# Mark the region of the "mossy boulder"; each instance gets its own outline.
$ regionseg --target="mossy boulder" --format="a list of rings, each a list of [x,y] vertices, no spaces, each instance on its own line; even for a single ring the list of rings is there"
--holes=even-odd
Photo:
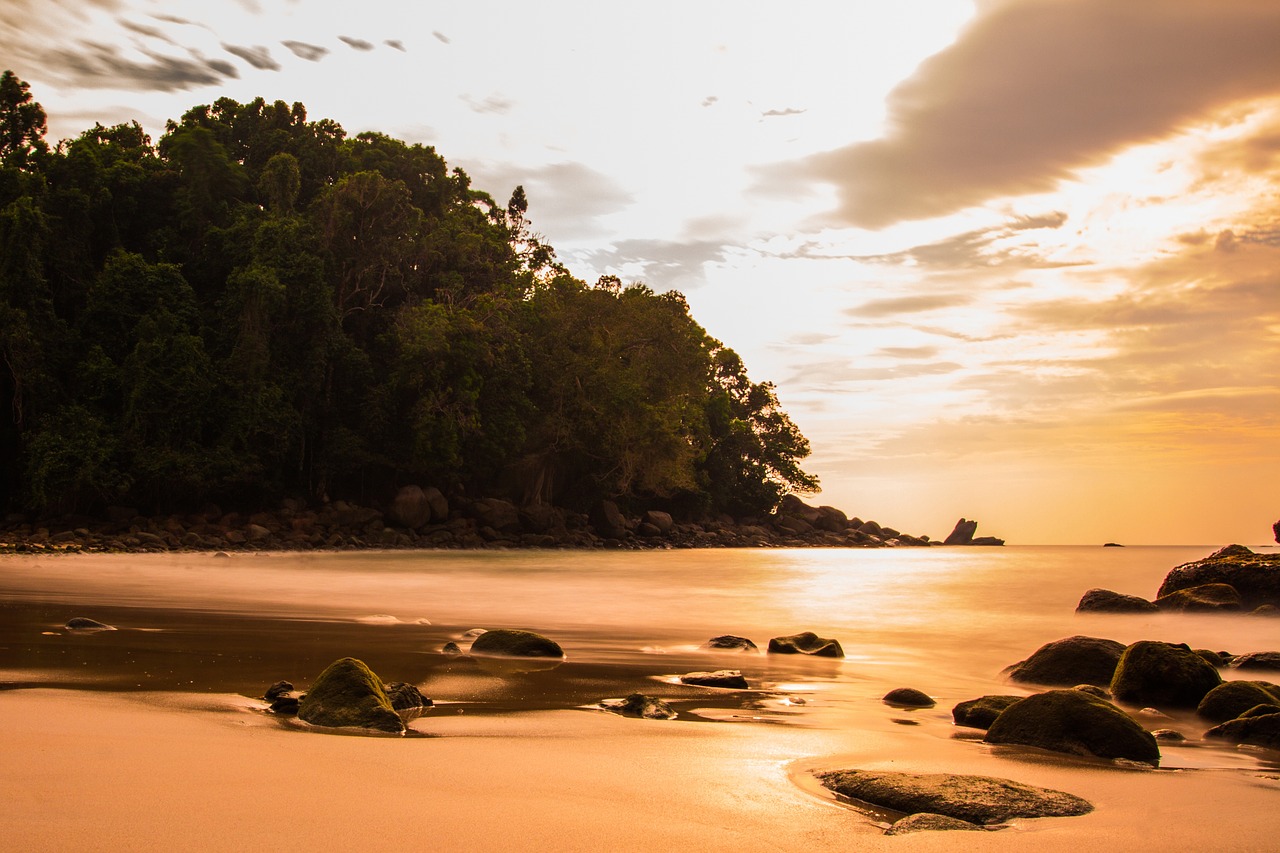
[[[858,770],[837,770],[816,774],[821,784],[841,796],[908,815],[923,813],[937,814],[975,824],[991,824],[1015,819],[1083,815],[1092,811],[1092,805],[1079,797],[1059,791],[1031,786],[1001,778],[971,775],[914,773]]]
[[[1247,744],[1280,750],[1280,713],[1260,713],[1255,715],[1243,716],[1223,723],[1207,731],[1204,737],[1224,740],[1236,744]]]
[[[405,725],[392,706],[381,681],[363,661],[348,657],[336,661],[322,672],[300,703],[297,717],[313,725],[328,727],[353,727],[398,734],[404,734]]]
[[[1110,703],[1084,692],[1075,690],[1054,690],[1028,697],[1010,706],[998,716],[988,729],[985,741],[992,744],[1010,744],[1036,747],[1067,754],[1159,764],[1159,749],[1154,737],[1128,715]]]
[[[1156,599],[1155,606],[1162,611],[1181,612],[1236,612],[1242,610],[1242,600],[1235,588],[1225,583],[1208,583],[1171,592]]]
[[[1137,596],[1125,594],[1102,588],[1096,588],[1086,591],[1077,605],[1076,612],[1125,613],[1136,613],[1153,612],[1157,610],[1156,605],[1146,599]]]
[[[768,654],[798,654],[821,657],[843,658],[845,654],[838,640],[821,637],[812,632],[803,632],[793,635],[771,638],[768,645]]]
[[[1270,651],[1268,652],[1256,652],[1239,655],[1232,659],[1231,666],[1236,669],[1243,670],[1280,670],[1280,652]]]
[[[1125,646],[1115,640],[1078,635],[1047,643],[1038,649],[1027,659],[1012,666],[1005,672],[1015,682],[1067,687],[1082,683],[1106,686],[1110,683]]]
[[[932,708],[937,704],[934,699],[918,689],[905,687],[892,690],[882,698],[883,703],[894,706],[908,708]]]
[[[1221,723],[1238,717],[1243,713],[1258,705],[1280,701],[1280,687],[1269,682],[1261,681],[1226,681],[1209,691],[1203,698],[1197,707],[1196,712],[1201,717],[1215,723]]]
[[[1237,591],[1245,608],[1252,609],[1265,604],[1280,606],[1280,554],[1258,554],[1243,546],[1231,544],[1206,558],[1178,566],[1167,574],[1158,592],[1159,599],[1177,591],[1214,583],[1228,584]]]
[[[988,695],[961,702],[953,707],[953,719],[956,725],[982,729],[987,729],[1003,711],[1026,697],[1010,695]]]
[[[526,630],[504,629],[488,630],[476,637],[469,652],[477,656],[550,658],[564,658],[563,649],[554,641],[542,635]]]
[[[1126,648],[1115,671],[1110,690],[1117,701],[1138,705],[1171,708],[1195,708],[1211,690],[1223,682],[1218,670],[1184,644],[1173,644],[1155,641],[1139,641]]]

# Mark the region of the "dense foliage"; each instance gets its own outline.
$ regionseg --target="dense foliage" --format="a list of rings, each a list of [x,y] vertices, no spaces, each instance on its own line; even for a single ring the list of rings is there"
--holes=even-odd
[[[220,101],[191,109],[154,145],[137,123],[94,128],[52,147],[45,142],[45,115],[23,82],[7,71],[0,80],[0,397],[7,411],[0,421],[0,506],[56,512],[90,511],[115,502],[161,511],[216,500],[250,507],[283,497],[377,499],[408,481],[533,503],[583,507],[602,498],[689,515],[722,511],[737,515],[767,511],[788,491],[812,491],[817,482],[798,467],[809,447],[766,383],[751,383],[740,359],[693,322],[683,297],[605,278],[591,286],[571,276],[529,226],[522,188],[504,209],[429,148],[367,132],[350,139],[334,121],[309,121],[301,104]]]

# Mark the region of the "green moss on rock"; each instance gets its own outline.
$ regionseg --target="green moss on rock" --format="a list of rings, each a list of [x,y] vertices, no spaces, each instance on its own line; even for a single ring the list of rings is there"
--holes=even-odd
[[[1227,681],[1210,690],[1197,706],[1197,715],[1214,723],[1220,723],[1236,718],[1254,706],[1280,701],[1280,687],[1266,681]]]
[[[1105,700],[1078,690],[1054,690],[1028,697],[1012,705],[1000,714],[990,726],[985,739],[986,743],[1025,745],[1068,754],[1158,764],[1160,755],[1155,738],[1128,715]]]
[[[470,650],[470,654],[479,656],[512,657],[564,658],[563,649],[554,641],[544,636],[531,631],[511,629],[496,629],[484,632],[475,639]]]
[[[404,734],[405,726],[400,717],[392,707],[381,681],[366,664],[359,660],[348,657],[336,661],[322,672],[300,703],[298,713],[299,718],[313,725],[328,727],[353,727],[398,734]]]
[[[1210,691],[1222,683],[1221,676],[1214,667],[1184,644],[1173,644],[1155,641],[1139,641],[1126,648],[1116,668],[1110,689],[1117,701],[1144,706],[1179,708],[1196,708]]]

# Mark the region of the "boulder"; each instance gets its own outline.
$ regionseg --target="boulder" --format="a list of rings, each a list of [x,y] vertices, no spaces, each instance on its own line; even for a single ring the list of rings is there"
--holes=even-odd
[[[1095,588],[1087,591],[1082,597],[1076,608],[1076,612],[1135,613],[1153,612],[1157,610],[1156,605],[1152,602],[1137,596],[1125,594],[1102,588]]]
[[[462,651],[457,642],[451,641],[445,643],[441,649],[441,653],[447,656],[458,656],[462,654]]]
[[[1231,661],[1231,666],[1236,669],[1245,670],[1280,670],[1280,652],[1271,651],[1248,653],[1234,657]]]
[[[1196,708],[1196,713],[1201,717],[1215,723],[1221,723],[1238,717],[1250,709],[1256,706],[1280,701],[1280,687],[1267,681],[1227,681],[1210,690],[1204,697]]]
[[[1222,682],[1218,670],[1184,644],[1177,645],[1155,641],[1139,641],[1126,648],[1115,670],[1110,689],[1116,700],[1140,706],[1153,705],[1159,707],[1196,708],[1207,693]]]
[[[924,831],[984,831],[983,827],[973,823],[944,815],[929,813],[917,813],[894,822],[885,832],[885,836],[895,836]]]
[[[473,501],[469,508],[471,513],[481,527],[488,527],[495,531],[502,533],[519,533],[523,531],[520,512],[514,504],[508,501],[494,498],[487,498]]]
[[[818,527],[823,517],[823,512],[819,508],[811,506],[803,502],[800,498],[793,494],[788,494],[782,498],[776,511],[778,518],[787,517],[803,520],[811,529]]]
[[[671,515],[667,512],[655,510],[647,510],[643,518],[644,522],[654,527],[660,535],[666,535],[670,534],[674,527],[674,521]]]
[[[403,682],[391,682],[383,685],[392,709],[401,715],[402,719],[413,719],[420,715],[427,708],[433,706],[433,701],[422,694],[416,685]]]
[[[712,672],[693,672],[680,676],[680,683],[699,686],[740,689],[747,689],[749,685],[747,681],[739,670],[721,670]]]
[[[894,706],[908,708],[930,708],[936,706],[936,701],[931,697],[917,689],[904,687],[892,690],[881,699],[883,703]]]
[[[484,632],[474,639],[469,653],[476,656],[552,658],[564,658],[563,649],[554,641],[544,636],[530,631],[509,629],[497,629]]]
[[[1280,750],[1280,713],[1259,713],[1240,717],[1223,723],[1208,730],[1205,734],[1205,738],[1221,739],[1233,744],[1247,744]]]
[[[73,617],[66,622],[65,628],[69,630],[81,632],[114,631],[116,628],[93,619],[85,617]]]
[[[974,537],[968,544],[972,546],[1002,546],[1006,543],[1004,539],[991,536],[984,536],[980,537]]]
[[[1159,750],[1154,738],[1133,719],[1110,703],[1084,692],[1067,689],[1036,694],[1013,704],[1000,714],[991,725],[984,740],[988,743],[1030,746],[1067,754],[1159,764]]]
[[[628,526],[626,520],[615,503],[611,501],[605,500],[594,506],[589,516],[590,522],[599,536],[608,539],[624,539],[628,532]]]
[[[1157,608],[1164,611],[1181,612],[1211,612],[1238,611],[1242,608],[1241,597],[1234,587],[1224,583],[1210,583],[1171,592],[1156,599],[1155,604]]]
[[[1074,686],[1072,689],[1084,692],[1110,702],[1112,695],[1105,689],[1096,685],[1090,684],[1080,684]]]
[[[1159,590],[1158,599],[1181,590],[1213,583],[1228,584],[1238,592],[1243,608],[1252,609],[1264,604],[1280,606],[1280,554],[1264,555],[1255,553],[1243,546],[1231,544],[1206,558],[1181,565],[1171,570],[1166,576]]]
[[[1025,697],[1010,695],[987,695],[978,698],[961,702],[953,707],[953,719],[956,725],[982,729],[987,729],[1004,710]]]
[[[1009,678],[1016,682],[1068,687],[1083,683],[1105,686],[1110,684],[1116,666],[1125,648],[1123,644],[1113,640],[1077,635],[1048,643],[1036,650],[1029,658],[1012,666],[1006,671]]]
[[[408,485],[399,489],[387,512],[387,516],[390,521],[400,526],[416,530],[432,522],[433,514],[431,502],[422,488],[416,485]]]
[[[274,683],[264,692],[263,698],[267,700],[273,700],[280,696],[290,692],[294,689],[294,685],[285,679]]]
[[[771,638],[768,645],[767,652],[773,654],[800,654],[821,657],[843,658],[844,653],[840,644],[837,640],[820,637],[812,632],[803,632],[793,635]]]
[[[837,508],[823,505],[817,508],[819,514],[818,518],[813,524],[816,529],[831,532],[842,533],[849,528],[849,521],[846,514]]]
[[[334,662],[319,676],[299,705],[298,717],[312,725],[330,727],[356,727],[403,735],[406,726],[392,707],[380,679],[362,661],[347,657]]]
[[[1093,807],[1089,802],[1068,793],[1027,785],[1010,780],[986,776],[853,770],[838,770],[816,774],[822,785],[842,796],[909,815],[923,813],[937,814],[975,824],[993,824],[1015,819],[1081,815],[1089,813]]]
[[[977,524],[976,520],[968,520],[962,517],[956,524],[952,531],[945,539],[943,545],[968,545],[973,539],[976,530]]]
[[[269,712],[282,716],[295,716],[299,713],[301,697],[291,692],[276,696],[270,700]]]
[[[677,716],[676,711],[667,703],[659,698],[637,693],[633,693],[623,699],[610,699],[602,700],[599,704],[602,709],[625,716],[638,718],[668,720],[673,719]]]
[[[727,650],[743,652],[755,652],[759,649],[750,639],[733,635],[721,635],[712,638],[700,647],[704,650]]]

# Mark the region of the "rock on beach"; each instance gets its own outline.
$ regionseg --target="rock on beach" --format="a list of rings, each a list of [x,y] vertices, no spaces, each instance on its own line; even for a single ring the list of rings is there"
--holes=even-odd
[[[985,741],[992,744],[1010,744],[1036,747],[1066,754],[1158,764],[1160,753],[1154,737],[1128,715],[1110,703],[1082,691],[1067,689],[1035,694],[1011,705],[996,717],[988,729]]]
[[[812,632],[803,632],[798,634],[771,638],[769,642],[767,651],[771,654],[797,654],[821,657],[843,658],[845,654],[838,640],[821,637]]]
[[[396,734],[404,734],[405,724],[392,706],[381,681],[363,661],[348,657],[336,661],[322,672],[300,703],[298,711],[299,718],[313,725],[327,727],[355,727]]]

